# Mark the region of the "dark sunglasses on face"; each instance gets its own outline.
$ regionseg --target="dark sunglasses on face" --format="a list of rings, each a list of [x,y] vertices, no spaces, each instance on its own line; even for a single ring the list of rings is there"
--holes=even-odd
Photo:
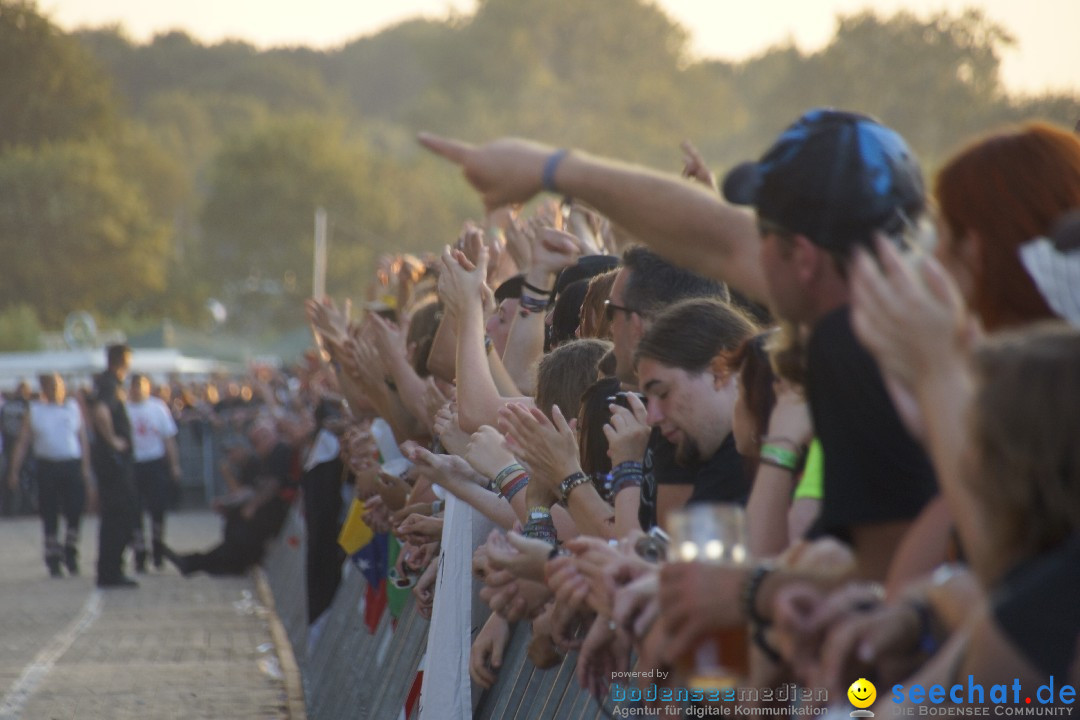
[[[605,315],[609,323],[614,321],[615,311],[622,311],[628,314],[636,312],[634,309],[618,305],[613,303],[609,300],[604,300],[604,309]]]

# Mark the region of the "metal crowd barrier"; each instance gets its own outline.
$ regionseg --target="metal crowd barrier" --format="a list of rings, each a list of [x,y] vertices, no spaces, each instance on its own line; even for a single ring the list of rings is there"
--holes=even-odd
[[[411,598],[395,624],[388,610],[384,612],[374,633],[370,633],[362,620],[366,585],[363,575],[346,561],[342,582],[329,610],[321,619],[317,631],[309,634],[306,618],[303,523],[298,507],[294,507],[282,532],[262,562],[278,613],[302,672],[308,718],[312,720],[380,720],[406,717],[403,711],[421,665],[427,641],[428,622],[419,616]],[[526,658],[531,629],[523,621],[515,626],[496,684],[481,695],[474,717],[479,720],[591,720],[612,717],[613,705],[603,708],[578,686],[574,678],[576,654],[569,654],[559,666],[546,670],[536,669]]]

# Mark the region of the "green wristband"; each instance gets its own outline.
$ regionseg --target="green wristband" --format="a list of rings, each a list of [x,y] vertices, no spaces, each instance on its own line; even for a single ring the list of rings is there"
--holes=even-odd
[[[795,451],[776,444],[767,443],[761,446],[759,455],[761,462],[791,471],[797,470],[800,459],[799,453]]]

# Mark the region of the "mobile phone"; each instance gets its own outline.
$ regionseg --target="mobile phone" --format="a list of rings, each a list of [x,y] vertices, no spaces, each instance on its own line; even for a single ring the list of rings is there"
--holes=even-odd
[[[637,541],[634,547],[636,553],[645,560],[655,563],[664,560],[667,555],[667,550],[670,543],[670,537],[658,526],[650,529],[648,533]]]
[[[646,404],[646,398],[642,393],[625,391],[621,391],[607,398],[608,404],[616,404],[628,409],[631,409],[628,399],[629,395],[636,395],[643,405]]]

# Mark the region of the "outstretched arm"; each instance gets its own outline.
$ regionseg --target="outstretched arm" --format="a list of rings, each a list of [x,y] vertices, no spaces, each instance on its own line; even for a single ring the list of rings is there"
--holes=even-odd
[[[675,176],[574,151],[553,162],[555,148],[524,140],[506,138],[479,146],[423,133],[418,138],[425,147],[462,167],[466,178],[480,194],[488,209],[525,201],[542,191],[546,166],[553,187],[561,193],[583,200],[672,262],[726,282],[756,301],[766,301],[766,288],[758,256],[759,239],[751,212],[728,204],[715,194]]]

